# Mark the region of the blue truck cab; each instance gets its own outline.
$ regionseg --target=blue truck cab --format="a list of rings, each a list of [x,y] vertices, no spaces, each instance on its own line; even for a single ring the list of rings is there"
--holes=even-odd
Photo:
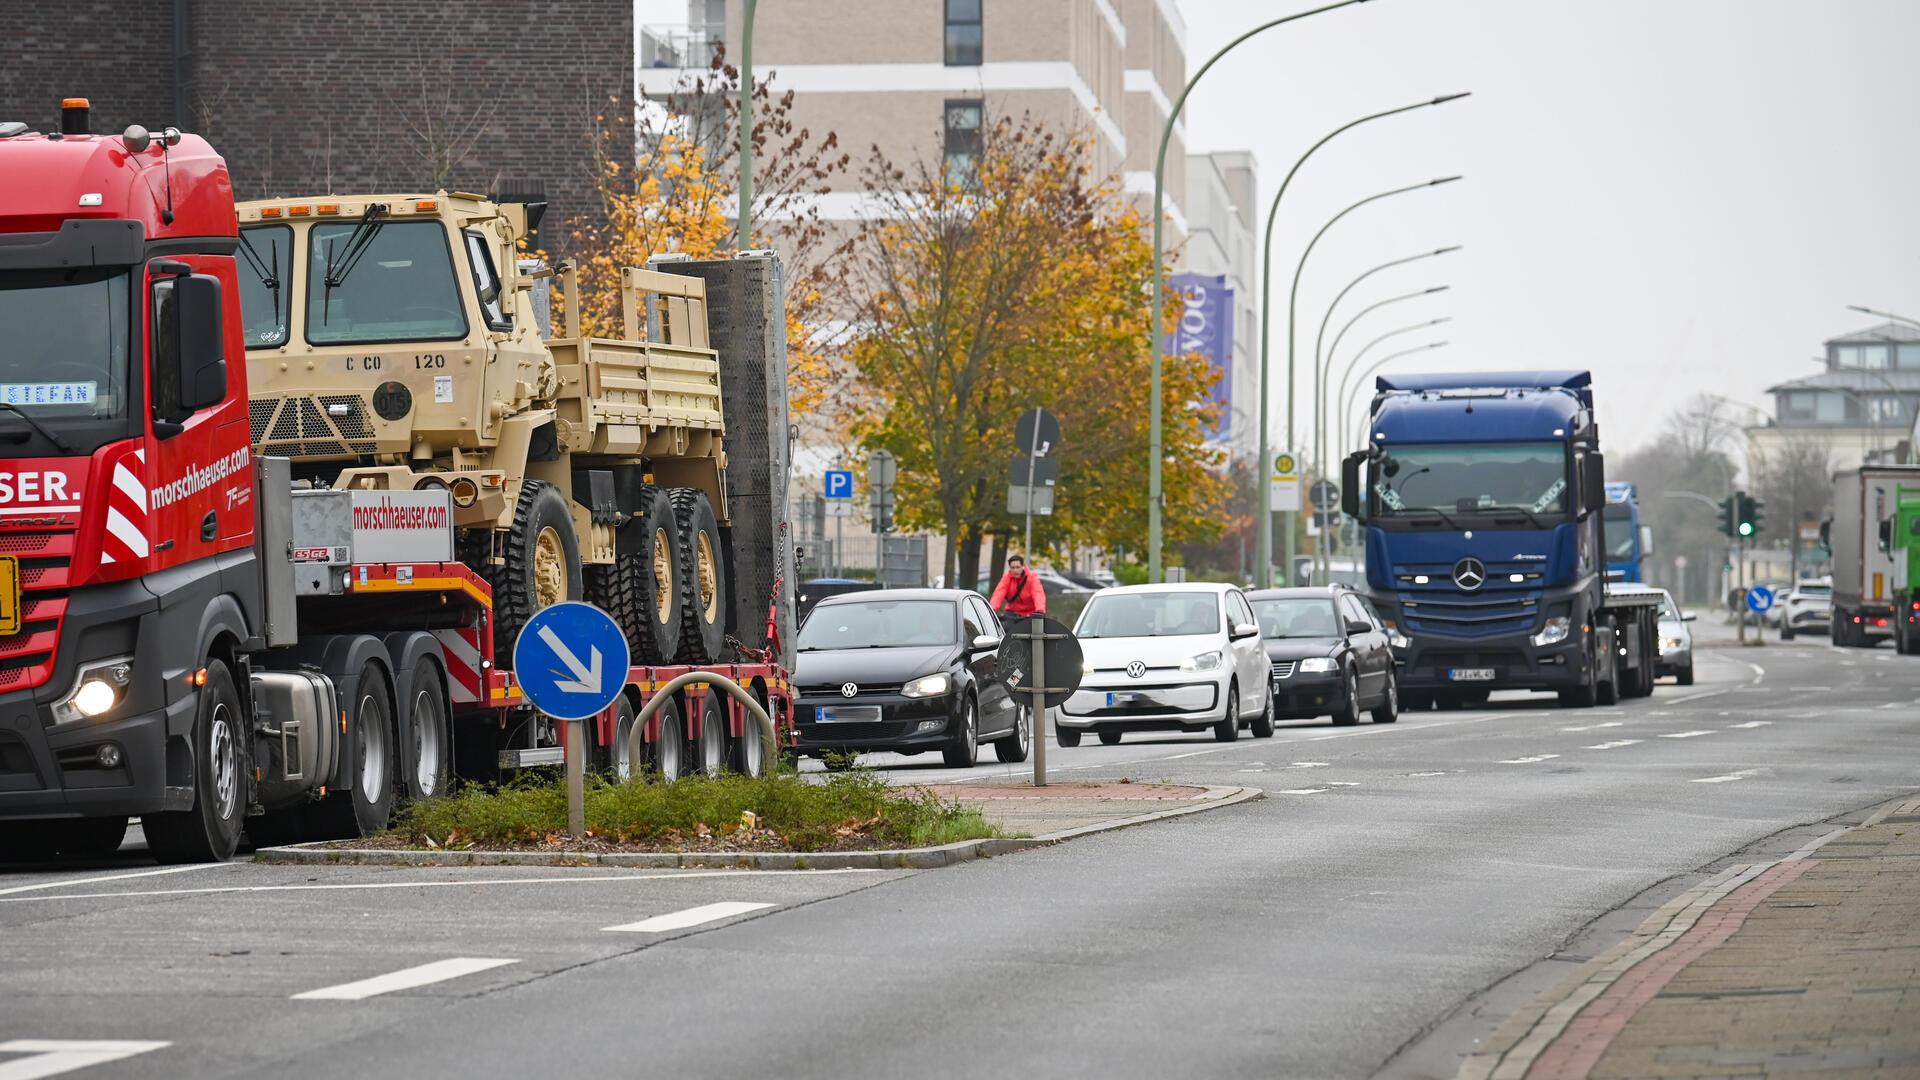
[[[1636,490],[1632,482],[1606,482],[1606,504],[1603,514],[1603,534],[1606,550],[1606,571],[1608,581],[1645,583],[1644,560],[1653,553],[1651,528],[1645,524],[1640,511]]]
[[[1608,599],[1602,525],[1607,496],[1589,373],[1581,370],[1379,376],[1364,448],[1344,461],[1343,509],[1364,524],[1368,594],[1392,626],[1402,699],[1412,708],[1479,701],[1498,688],[1557,692],[1563,704],[1584,705],[1650,691],[1657,645],[1641,622],[1638,599],[1622,608]]]

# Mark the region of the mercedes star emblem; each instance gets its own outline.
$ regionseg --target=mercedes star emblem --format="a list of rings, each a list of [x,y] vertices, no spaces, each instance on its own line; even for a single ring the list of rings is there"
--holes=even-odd
[[[852,698],[856,696],[859,690],[857,684],[850,682],[843,684],[840,688],[841,695],[846,698]]]
[[[1486,581],[1486,568],[1480,560],[1467,556],[1455,564],[1452,575],[1454,583],[1464,591],[1475,591]]]
[[[1136,660],[1128,663],[1126,670],[1127,675],[1132,678],[1139,678],[1143,677],[1146,671],[1146,664],[1142,661]]]

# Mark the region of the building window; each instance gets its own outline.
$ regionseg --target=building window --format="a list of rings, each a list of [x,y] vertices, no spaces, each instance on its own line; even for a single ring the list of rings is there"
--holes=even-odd
[[[1902,344],[1897,346],[1897,367],[1906,370],[1920,370],[1920,343]]]
[[[1873,370],[1885,370],[1889,365],[1889,347],[1885,345],[1836,345],[1835,349],[1836,355],[1836,366],[1846,368],[1855,368]]]
[[[1889,395],[1877,395],[1869,399],[1871,406],[1869,423],[1882,424],[1902,422],[1906,415],[1903,402],[1900,398]]]
[[[982,99],[960,99],[946,101],[944,116],[944,153],[945,175],[948,185],[967,186],[973,184],[976,166],[982,145],[983,103]]]
[[[1840,393],[1824,392],[1816,395],[1816,421],[1823,423],[1842,423],[1848,419],[1847,398]]]
[[[944,0],[945,14],[945,64],[951,66],[979,66],[982,62],[983,31],[982,24],[982,0]]]
[[[1809,421],[1814,419],[1814,394],[1803,391],[1785,392],[1780,395],[1780,415],[1783,420],[1792,420]]]

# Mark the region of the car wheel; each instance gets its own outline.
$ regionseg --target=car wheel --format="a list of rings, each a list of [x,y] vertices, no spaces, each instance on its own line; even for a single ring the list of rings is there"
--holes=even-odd
[[[1102,745],[1117,745],[1122,742],[1123,736],[1123,732],[1116,730],[1102,730],[1098,732],[1098,739]]]
[[[1275,730],[1274,718],[1275,708],[1272,694],[1270,689],[1265,698],[1262,712],[1251,722],[1250,729],[1254,737],[1260,739],[1271,738]]]
[[[1014,732],[996,741],[994,746],[997,759],[1004,763],[1018,763],[1026,761],[1029,755],[1032,737],[1031,728],[1031,710],[1025,707],[1018,707]]]
[[[1237,741],[1241,727],[1237,683],[1231,683],[1227,689],[1226,716],[1213,727],[1215,741],[1228,742]]]
[[[1782,624],[1780,635],[1782,641],[1792,641],[1794,638],[1794,632],[1791,626]]]
[[[954,738],[943,751],[944,763],[951,768],[973,768],[977,762],[978,754],[976,705],[971,697],[964,702],[959,728],[954,734]]]
[[[1690,659],[1686,666],[1678,671],[1676,675],[1677,684],[1683,686],[1690,686],[1694,684],[1694,668]]]
[[[1353,726],[1359,723],[1360,712],[1358,680],[1353,670],[1349,667],[1345,677],[1344,700],[1332,717],[1333,725],[1338,726]]]
[[[1387,724],[1396,722],[1399,712],[1399,700],[1397,688],[1397,678],[1391,670],[1387,674],[1386,684],[1381,701],[1371,713],[1373,722],[1379,724]]]
[[[1054,734],[1056,742],[1062,748],[1074,748],[1080,745],[1083,734],[1082,730],[1063,727],[1056,724]]]

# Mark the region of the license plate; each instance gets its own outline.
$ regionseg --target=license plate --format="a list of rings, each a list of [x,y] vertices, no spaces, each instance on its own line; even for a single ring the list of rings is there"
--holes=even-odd
[[[21,627],[21,601],[18,558],[13,555],[0,556],[0,635],[16,635]]]
[[[1142,695],[1137,692],[1107,692],[1106,697],[1106,706],[1110,708],[1118,706],[1133,704],[1142,700]]]
[[[877,706],[839,706],[817,708],[817,719],[821,722],[878,722],[881,718],[881,708]]]
[[[1495,677],[1495,669],[1485,668],[1456,668],[1448,670],[1448,678],[1453,681],[1492,681]]]

